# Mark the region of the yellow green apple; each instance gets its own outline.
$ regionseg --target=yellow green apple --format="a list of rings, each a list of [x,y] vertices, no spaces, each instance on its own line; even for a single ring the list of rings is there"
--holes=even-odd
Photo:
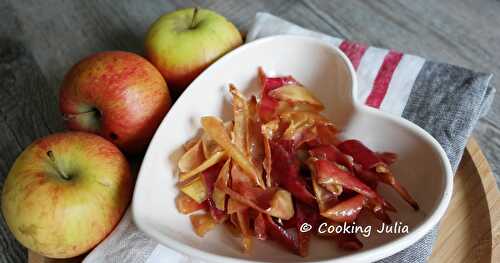
[[[93,248],[111,232],[122,216],[131,198],[132,186],[132,179],[128,162],[118,148],[112,143],[97,135],[81,132],[67,132],[50,135],[37,140],[24,150],[16,160],[6,179],[2,194],[2,213],[9,228],[20,243],[33,251],[50,258],[70,258],[81,254]]]
[[[159,70],[167,81],[169,87],[174,88],[173,93],[179,93],[210,64],[229,51],[242,44],[242,37],[238,30],[232,23],[222,16],[211,10],[194,8],[186,8],[162,15],[150,27],[146,37],[145,44],[146,56]]]

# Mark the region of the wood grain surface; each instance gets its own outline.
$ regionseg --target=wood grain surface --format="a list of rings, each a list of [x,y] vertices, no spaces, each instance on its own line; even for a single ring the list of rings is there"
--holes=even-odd
[[[489,166],[475,139],[471,139],[464,154],[454,180],[454,191],[450,205],[440,224],[438,235],[429,263],[482,262],[500,262],[500,194],[496,187],[496,183]],[[82,257],[64,260],[47,259],[35,253],[29,252],[29,263],[69,263],[80,262]]]
[[[451,202],[444,217],[441,222],[436,243],[429,262],[433,263],[476,262],[500,262],[500,194],[488,163],[475,140],[470,139],[454,180],[454,189]]]
[[[161,0],[139,1],[104,1],[100,0],[80,1],[48,0],[43,1],[29,0],[0,0],[0,188],[11,165],[19,153],[36,138],[63,129],[58,107],[57,92],[63,76],[72,64],[92,52],[120,49],[142,53],[143,39],[149,25],[161,14],[181,7],[199,6],[213,9],[230,19],[243,31],[248,29],[256,12],[263,11],[275,14],[308,28],[341,37],[415,54],[438,61],[446,61],[476,70],[500,74],[500,15],[500,2],[495,0],[422,0],[352,1],[260,0],[223,0],[169,1]],[[475,131],[475,135],[492,167],[495,174],[500,173],[500,103],[497,99],[488,115],[481,121]],[[0,235],[0,262],[22,262],[26,260],[26,251],[9,235]],[[0,232],[7,232],[4,221],[0,218]],[[499,82],[493,79],[492,86]]]

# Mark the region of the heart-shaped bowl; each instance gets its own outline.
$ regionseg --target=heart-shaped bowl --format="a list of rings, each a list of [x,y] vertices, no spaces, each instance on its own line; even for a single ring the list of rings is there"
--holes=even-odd
[[[349,60],[340,50],[320,40],[296,36],[274,36],[249,43],[229,53],[208,68],[187,88],[168,113],[153,137],[143,161],[136,183],[132,206],[133,218],[138,228],[162,244],[187,255],[210,262],[233,262],[252,261],[275,262],[361,262],[374,261],[394,254],[408,247],[419,240],[437,224],[448,206],[452,192],[452,170],[444,151],[433,137],[416,125],[402,118],[389,115],[364,105],[356,101],[357,83],[355,72]],[[176,185],[178,179],[176,175],[177,161],[183,152],[182,145],[200,131],[200,117],[210,115],[217,116],[225,120],[232,119],[231,100],[227,84],[234,83],[245,95],[259,94],[257,70],[261,66],[268,75],[291,75],[314,93],[325,104],[324,114],[342,129],[341,138],[357,138],[376,151],[389,151],[397,153],[399,158],[392,168],[396,176],[420,205],[420,211],[415,211],[392,190],[384,185],[379,186],[379,193],[399,210],[390,216],[397,225],[390,234],[387,227],[379,233],[381,223],[365,215],[358,225],[364,225],[364,231],[358,230],[358,237],[365,246],[359,251],[346,251],[339,249],[332,240],[313,239],[310,245],[309,256],[302,258],[284,249],[275,242],[254,240],[254,246],[250,254],[242,254],[239,237],[234,237],[223,227],[217,227],[202,238],[195,235],[188,216],[182,214],[177,211],[174,200],[179,191]],[[372,226],[369,233],[366,228],[368,224]]]

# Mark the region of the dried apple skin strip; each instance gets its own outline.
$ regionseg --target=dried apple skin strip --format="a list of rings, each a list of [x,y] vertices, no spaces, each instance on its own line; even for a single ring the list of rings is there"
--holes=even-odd
[[[233,96],[232,106],[233,108],[233,117],[234,123],[233,130],[234,136],[233,141],[235,145],[245,156],[249,156],[247,141],[247,135],[249,127],[248,104],[247,106],[246,100],[236,87],[232,84],[230,84],[229,87],[230,92]]]
[[[329,183],[341,185],[345,188],[352,190],[372,199],[376,199],[379,197],[377,193],[365,184],[351,173],[341,169],[335,164],[327,160],[317,160],[313,162],[319,185],[331,184]]]
[[[265,172],[266,184],[267,187],[271,187],[273,184],[271,175],[272,169],[272,163],[271,150],[269,141],[265,136],[263,139],[264,145],[265,157],[263,161],[263,167]]]
[[[288,84],[280,87],[276,89],[269,91],[269,96],[273,98],[281,101],[285,101],[292,104],[297,103],[302,103],[310,105],[314,109],[321,112],[324,108],[323,104],[308,90],[304,87],[300,85],[294,84]]]
[[[338,145],[338,149],[345,154],[349,155],[353,158],[355,162],[360,164],[365,169],[371,169],[377,166],[382,165],[386,166],[386,164],[372,151],[358,140],[347,140],[342,142]]]
[[[257,185],[262,188],[266,188],[257,170],[253,165],[239,149],[232,143],[230,138],[227,134],[225,130],[221,120],[215,117],[212,117],[201,117],[201,123],[203,128],[206,133],[222,147],[225,151],[241,168],[255,183]]]
[[[249,115],[248,124],[248,130],[246,138],[248,152],[252,162],[262,176],[263,168],[263,160],[265,159],[264,138],[261,132],[261,122],[258,116],[257,107],[257,100],[255,96],[253,96],[247,101],[248,109],[248,117]]]
[[[346,222],[350,223],[357,219],[358,216],[368,200],[365,196],[359,194],[346,200],[342,201],[330,208],[322,212],[321,215],[326,218],[330,219],[336,222]]]
[[[181,191],[176,198],[175,203],[176,201],[176,206],[179,212],[183,214],[189,214],[194,212],[205,208],[205,204],[203,203],[199,203]]]
[[[217,164],[202,172],[201,178],[206,188],[207,194],[207,200],[205,201],[207,204],[208,210],[210,214],[216,223],[221,223],[226,219],[226,215],[224,210],[218,209],[213,198],[213,194],[215,187],[215,182],[222,168],[223,164],[222,162]]]
[[[360,164],[364,170],[371,170],[375,169],[375,171],[378,176],[378,181],[382,182],[389,185],[398,192],[398,193],[405,201],[411,205],[414,210],[419,210],[419,205],[406,189],[406,188],[401,185],[388,168],[388,164],[381,159],[379,154],[378,155],[358,140],[346,140],[339,144],[338,147],[342,152],[351,156],[354,160],[354,162]],[[394,154],[390,155],[385,155],[388,163],[396,157]]]
[[[226,208],[227,206],[226,213],[228,214],[232,214],[248,208],[249,206],[237,201],[234,199],[230,197],[229,197],[227,201],[227,203]]]
[[[278,189],[274,195],[272,200],[271,201],[271,207],[266,210],[269,215],[286,220],[292,218],[295,212],[293,206],[292,198],[290,192],[287,191],[282,189]]]
[[[303,179],[299,174],[299,164],[292,152],[291,153],[293,146],[287,145],[292,142],[283,141],[277,142],[273,140],[271,142],[272,170],[271,177],[274,183],[281,185],[293,195],[297,199],[309,205],[314,206],[316,203],[315,197],[307,190],[306,184]]]
[[[294,253],[299,254],[299,245],[297,239],[286,230],[282,227],[274,222],[271,216],[265,216],[266,222],[266,228],[269,236],[283,246]]]
[[[191,148],[198,142],[201,140],[200,135],[197,135],[193,137],[183,144],[183,148],[186,152],[187,151]]]
[[[267,240],[268,238],[266,228],[265,214],[259,213],[258,214],[254,221],[254,232],[257,239],[262,240]]]
[[[230,168],[231,164],[231,160],[230,158],[226,160],[226,161],[222,167],[215,182],[215,185],[219,185],[218,184],[222,185],[227,186],[229,179],[230,174],[229,173]],[[215,206],[216,208],[221,210],[224,211],[226,210],[226,194],[218,188],[214,187],[212,195],[212,199],[214,200]]]
[[[232,101],[234,122],[233,129],[233,144],[249,159],[256,171],[257,179],[258,182],[263,182],[262,175],[262,157],[257,157],[256,154],[262,154],[255,151],[259,150],[258,146],[262,147],[262,140],[260,140],[260,126],[256,127],[259,123],[256,118],[256,116],[251,116],[251,113],[256,114],[256,101],[255,97],[248,101],[232,83],[229,87],[230,92],[233,96],[233,103]]]
[[[186,173],[180,175],[179,184],[180,186],[184,186],[189,184],[190,180],[192,180],[196,177],[202,172],[214,165],[225,158],[226,156],[225,152],[217,152],[208,159],[204,161],[201,165],[190,171]]]
[[[298,254],[303,257],[305,257],[308,255],[310,239],[313,233],[316,232],[319,217],[318,212],[314,209],[298,202],[296,204],[296,217],[295,215],[296,221],[296,226],[295,226],[297,234],[298,248]],[[305,232],[301,231],[302,226],[305,222],[311,226],[311,230]]]
[[[294,212],[292,198],[290,193],[283,189],[277,187],[262,189],[256,186],[248,185],[247,177],[243,176],[239,170],[239,167],[233,166],[231,169],[231,187],[223,184],[216,184],[217,188],[229,195],[230,199],[228,202],[228,213],[233,213],[243,209],[246,207],[250,207],[256,211],[287,220],[294,216]],[[240,204],[244,205],[243,208]]]
[[[267,122],[273,119],[277,114],[280,107],[280,101],[271,97],[268,93],[273,90],[281,87],[288,84],[299,84],[294,78],[290,76],[282,77],[273,77],[273,78],[265,76],[265,75],[261,69],[259,72],[261,83],[261,98],[258,109],[258,112],[261,120]]]
[[[223,225],[232,225],[242,239],[244,253],[251,251],[253,235],[262,240],[273,239],[300,256],[307,256],[310,237],[313,233],[301,233],[299,227],[304,223],[312,224],[314,229],[320,224],[320,218],[331,224],[355,221],[365,208],[383,222],[391,222],[386,210],[395,212],[394,207],[383,199],[375,190],[378,182],[388,184],[410,203],[418,207],[406,190],[395,179],[389,167],[397,158],[397,154],[386,152],[373,152],[357,140],[341,142],[337,137],[339,133],[334,124],[319,113],[324,107],[318,99],[291,76],[269,78],[259,67],[262,97],[259,102],[254,95],[248,101],[234,85],[230,85],[234,118],[226,124],[216,117],[202,117],[201,122],[204,132],[185,146],[186,152],[191,151],[178,166],[181,173],[179,186],[182,192],[178,203],[184,213],[202,208],[210,213],[191,218],[196,233],[201,236],[214,227],[220,217],[211,212],[215,210],[229,220]],[[329,235],[341,248],[354,250],[362,248],[363,244],[353,235]],[[304,164],[310,167],[310,173],[301,169]],[[220,168],[217,174],[212,171],[217,164]],[[292,227],[296,235],[289,233]],[[186,192],[196,197],[189,197]]]
[[[253,244],[252,233],[249,226],[250,222],[249,223],[248,209],[242,211],[240,211],[236,213],[237,217],[237,219],[242,235],[242,242],[243,252],[247,254],[252,250]]]
[[[190,171],[194,169],[200,165],[205,161],[205,156],[204,156],[201,144],[202,144],[201,140],[198,140],[193,146],[186,150],[186,151],[181,157],[178,162],[178,168],[181,173],[185,173]]]
[[[181,192],[182,192],[187,195],[191,198],[195,200],[196,202],[201,203],[205,201],[207,197],[207,193],[206,188],[200,177],[197,177],[188,185],[180,188]]]
[[[351,159],[348,157],[333,145],[328,144],[326,145],[320,145],[312,148],[308,151],[310,156],[318,159],[322,159],[337,163],[342,165],[348,168],[348,170],[353,171],[353,162],[351,157]]]
[[[212,217],[208,214],[193,214],[195,215],[190,215],[190,219],[194,230],[197,235],[201,237],[202,237],[216,226],[216,224]]]
[[[338,196],[321,186],[317,183],[317,177],[314,173],[314,170],[310,170],[313,172],[312,177],[312,182],[313,188],[316,198],[320,212],[326,211],[328,208],[338,203]]]

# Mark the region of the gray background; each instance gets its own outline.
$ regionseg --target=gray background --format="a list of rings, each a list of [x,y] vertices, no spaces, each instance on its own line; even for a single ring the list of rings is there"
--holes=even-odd
[[[83,57],[97,51],[121,49],[141,53],[143,38],[149,25],[161,14],[182,7],[199,6],[215,10],[234,22],[244,32],[251,23],[256,12],[263,11],[277,15],[296,23],[301,26],[336,36],[418,55],[434,60],[448,62],[478,71],[491,72],[498,76],[500,71],[500,2],[493,0],[432,0],[342,1],[287,1],[283,0],[267,1],[159,1],[70,1],[0,0],[0,187],[17,155],[36,138],[64,129],[58,109],[57,92],[63,76],[71,65]],[[500,173],[500,101],[496,99],[488,115],[483,119],[475,130],[475,134],[496,175]],[[13,240],[1,219],[0,225],[0,248],[0,262],[25,262],[26,252]],[[497,86],[495,77],[490,85]]]

